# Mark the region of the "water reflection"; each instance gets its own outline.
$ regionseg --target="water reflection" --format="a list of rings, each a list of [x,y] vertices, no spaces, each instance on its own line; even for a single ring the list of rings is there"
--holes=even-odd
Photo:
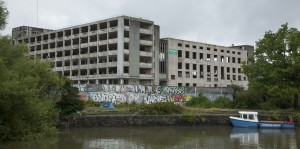
[[[267,129],[247,128],[233,128],[231,132],[230,137],[233,141],[238,141],[241,146],[254,146],[258,148],[283,148],[288,149],[288,148],[292,149],[296,149],[297,148],[297,144],[300,140],[296,139],[300,137],[296,135],[297,130],[299,135],[299,130],[291,129]]]
[[[247,129],[235,128],[224,126],[208,126],[204,127],[120,127],[82,128],[63,129],[56,137],[50,137],[40,140],[25,142],[18,142],[0,143],[0,148],[19,149],[19,148],[26,149],[36,148],[47,149],[57,149],[61,148],[66,149],[99,149],[113,148],[120,149],[159,149],[184,148],[188,149],[201,148],[212,148],[225,149],[229,148],[233,149],[246,148],[297,148],[297,138],[299,138],[299,129],[284,130],[278,129],[274,130],[270,129]]]
[[[259,134],[258,129],[254,128],[233,128],[231,132],[230,137],[233,140],[238,139],[240,143],[240,145],[245,146],[243,145],[250,146],[259,146],[259,140],[258,138]]]

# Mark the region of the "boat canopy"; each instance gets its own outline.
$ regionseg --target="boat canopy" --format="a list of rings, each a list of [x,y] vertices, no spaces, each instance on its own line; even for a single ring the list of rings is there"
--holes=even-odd
[[[258,113],[258,112],[244,111],[239,111],[239,114],[250,114],[257,115]]]

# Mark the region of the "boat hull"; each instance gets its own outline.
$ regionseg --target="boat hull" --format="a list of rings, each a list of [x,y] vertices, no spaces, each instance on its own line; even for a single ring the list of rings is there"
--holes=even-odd
[[[259,125],[257,125],[261,128],[294,128],[295,126],[295,124],[294,123],[282,122],[284,123],[269,122],[259,122]]]
[[[242,120],[231,118],[230,119],[230,120],[233,126],[236,127],[258,127],[258,122],[254,122]]]

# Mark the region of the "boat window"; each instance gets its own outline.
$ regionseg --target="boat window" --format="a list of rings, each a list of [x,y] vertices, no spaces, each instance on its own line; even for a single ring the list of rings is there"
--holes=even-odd
[[[250,120],[254,120],[254,116],[253,115],[249,115],[249,118]]]
[[[246,119],[247,119],[247,115],[245,114],[243,114],[243,118]]]

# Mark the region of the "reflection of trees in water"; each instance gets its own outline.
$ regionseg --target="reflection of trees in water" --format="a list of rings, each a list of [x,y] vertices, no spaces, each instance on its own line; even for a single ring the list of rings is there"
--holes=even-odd
[[[83,128],[69,129],[65,131],[68,136],[78,141],[88,143],[90,142],[92,146],[95,146],[95,141],[101,141],[101,139],[105,139],[110,142],[113,138],[116,141],[122,142],[125,146],[129,144],[124,143],[124,140],[131,143],[141,147],[150,148],[166,148],[170,147],[187,148],[206,147],[210,148],[214,147],[222,147],[226,144],[230,146],[230,140],[228,136],[230,132],[230,127],[212,127],[117,127],[109,128]]]
[[[255,136],[255,135],[248,134],[252,132],[245,132],[246,129],[240,129],[243,131],[234,132],[235,128],[224,126],[212,126],[190,127],[172,127],[167,126],[163,127],[110,127],[88,128],[72,128],[63,130],[55,137],[50,137],[40,140],[24,142],[20,142],[0,143],[0,148],[17,149],[30,149],[34,148],[49,149],[71,149],[94,148],[155,148],[202,148],[277,148],[299,148],[299,140],[300,130],[299,128],[293,129],[256,129],[256,133],[258,138],[257,144],[243,144],[240,139],[231,138],[233,133],[239,133],[239,136],[246,138],[248,137],[244,135]]]
[[[247,146],[247,147],[252,146],[258,148],[286,148],[284,149],[293,148],[297,148],[297,137],[295,133],[295,132],[299,132],[299,130],[289,129],[268,129],[244,128],[233,128],[231,133],[230,136],[233,141],[235,144],[239,144],[244,147]]]

